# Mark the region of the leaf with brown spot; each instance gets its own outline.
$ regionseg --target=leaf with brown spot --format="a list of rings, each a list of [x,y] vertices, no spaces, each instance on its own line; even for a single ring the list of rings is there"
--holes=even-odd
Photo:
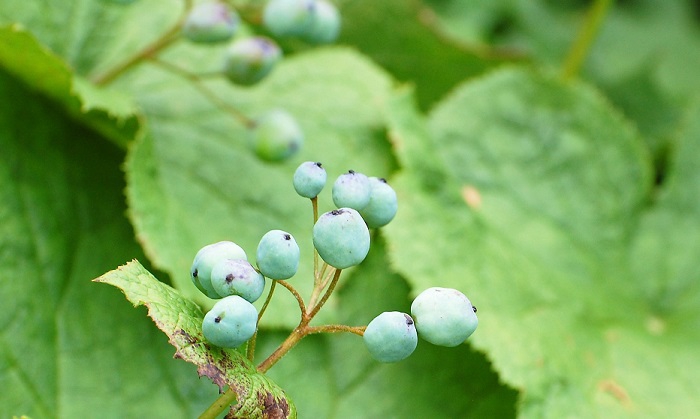
[[[183,297],[178,291],[159,281],[136,260],[134,260],[99,277],[94,281],[110,284],[122,290],[128,300],[135,306],[145,305],[148,309],[148,314],[156,324],[168,337],[170,342],[176,349],[174,357],[195,364],[198,368],[199,375],[209,377],[222,391],[227,387],[234,387],[237,397],[237,403],[231,406],[229,417],[238,417],[267,419],[278,418],[297,418],[296,409],[283,390],[264,375],[257,372],[256,368],[249,360],[233,349],[224,349],[210,345],[202,335],[201,326],[204,315],[199,306],[192,301]]]

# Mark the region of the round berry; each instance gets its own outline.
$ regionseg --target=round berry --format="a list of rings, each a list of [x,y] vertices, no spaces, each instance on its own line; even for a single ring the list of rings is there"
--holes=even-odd
[[[369,179],[366,175],[351,170],[346,173],[339,176],[334,183],[332,189],[332,198],[334,203],[338,208],[345,207],[353,208],[358,211],[363,208],[369,203],[371,190]]]
[[[316,2],[313,0],[270,0],[266,5],[263,12],[263,25],[273,34],[279,37],[298,36],[303,34],[310,28],[316,9]]]
[[[234,34],[238,26],[240,18],[236,12],[223,3],[219,2],[208,2],[198,4],[189,12],[183,25],[182,32],[184,36],[192,42],[203,43],[215,43],[229,40]]]
[[[326,184],[327,174],[325,170],[320,162],[314,162],[308,161],[301,164],[296,170],[293,177],[293,187],[300,196],[308,198],[315,198],[321,191]]]
[[[268,38],[258,37],[241,38],[232,42],[225,52],[225,58],[223,68],[223,72],[226,78],[233,83],[238,85],[249,86],[257,83],[267,76],[282,57],[282,52],[278,45]]]
[[[195,257],[190,270],[191,278],[195,286],[209,298],[222,298],[214,289],[211,282],[211,275],[213,267],[222,260],[229,259],[240,259],[247,260],[247,256],[245,252],[241,247],[234,243],[229,241],[223,241],[208,245],[199,250]]]
[[[258,313],[256,308],[252,304],[241,297],[236,295],[231,295],[224,298],[217,302],[205,316],[202,325],[202,331],[205,338],[214,345],[225,348],[236,348],[245,342],[253,336],[257,327]]]
[[[211,272],[211,284],[216,293],[223,297],[233,295],[237,295],[252,303],[256,301],[262,294],[265,286],[265,280],[261,273],[256,270],[248,261],[241,259],[225,259],[215,264]]]
[[[256,155],[260,158],[266,161],[281,161],[291,156],[301,148],[304,140],[304,136],[300,127],[292,115],[285,111],[280,109],[275,109],[264,114],[257,118],[252,133],[251,146]]]
[[[368,253],[370,245],[370,238],[369,231],[360,214],[352,208],[342,208],[327,212],[320,216],[313,228],[313,243],[321,258],[328,264],[338,269],[342,269],[357,265],[363,261]]]
[[[475,308],[464,294],[457,290],[449,288],[434,287],[425,290],[416,297],[411,306],[411,313],[416,322],[416,326],[419,336],[425,340],[436,345],[452,347],[462,344],[475,330],[478,324]]]
[[[398,207],[397,200],[397,196],[393,188],[383,178],[369,177],[370,187],[370,199],[367,205],[359,211],[369,228],[379,228],[389,223],[395,217]]]
[[[330,43],[336,40],[340,31],[341,23],[340,15],[334,4],[325,0],[316,0],[316,9],[309,26],[302,36],[306,41],[317,44]]]
[[[278,280],[286,279],[290,278],[296,274],[298,268],[300,257],[300,249],[292,235],[282,230],[271,230],[264,235],[260,241],[257,248],[256,259],[258,267],[263,275],[270,278]]]
[[[369,323],[364,333],[363,338],[365,344],[371,356],[378,361],[386,363],[396,362],[404,359],[411,355],[417,347],[418,339],[416,330],[413,319],[407,314],[394,311],[392,312],[383,312]]]

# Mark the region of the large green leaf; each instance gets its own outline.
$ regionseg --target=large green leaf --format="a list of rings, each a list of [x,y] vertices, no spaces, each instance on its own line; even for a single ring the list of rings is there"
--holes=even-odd
[[[692,393],[700,380],[700,367],[692,360],[700,334],[698,313],[700,280],[695,262],[698,246],[698,200],[690,198],[697,189],[697,170],[690,156],[697,156],[700,145],[696,122],[679,144],[679,154],[658,203],[652,203],[650,160],[637,133],[592,88],[576,83],[564,84],[552,78],[516,69],[500,71],[457,89],[425,120],[411,108],[410,96],[404,93],[391,105],[392,136],[405,171],[395,182],[403,206],[387,230],[393,266],[407,277],[416,292],[435,284],[459,288],[479,307],[480,327],[470,341],[486,352],[505,382],[523,391],[519,414],[526,417],[606,416],[658,416],[689,417],[700,408]]]
[[[345,49],[324,49],[298,55],[284,61],[268,80],[253,88],[234,88],[217,79],[206,85],[223,100],[252,116],[271,108],[281,107],[290,111],[299,122],[305,134],[305,145],[298,155],[283,164],[267,164],[254,156],[247,145],[249,133],[241,123],[205,98],[185,80],[155,66],[147,66],[127,75],[116,82],[137,96],[149,120],[150,133],[132,148],[126,165],[130,213],[139,237],[151,259],[170,274],[179,290],[207,305],[192,283],[189,276],[189,268],[198,249],[207,244],[222,240],[231,240],[242,246],[253,262],[257,244],[264,233],[275,228],[290,232],[301,246],[302,262],[296,276],[290,281],[308,297],[313,283],[311,232],[312,218],[310,200],[298,197],[292,186],[292,176],[298,164],[306,160],[321,161],[327,170],[330,184],[340,174],[350,169],[377,176],[388,176],[394,165],[387,141],[383,139],[381,109],[390,91],[390,81],[386,75],[355,52]],[[293,327],[299,319],[295,299],[280,291],[263,320],[269,325]],[[189,48],[172,51],[166,58],[188,64]],[[329,187],[319,197],[321,211],[332,208]]]
[[[34,418],[123,417],[193,417],[215,399],[217,388],[204,380],[197,381],[194,366],[172,360],[173,351],[164,337],[141,312],[131,309],[117,292],[89,281],[110,267],[143,254],[133,239],[133,230],[126,220],[123,193],[125,185],[119,170],[124,153],[98,136],[63,117],[61,108],[31,92],[20,82],[0,71],[0,96],[12,99],[11,106],[0,106],[0,287],[0,389],[0,417],[26,414]]]
[[[123,147],[136,135],[139,125],[135,106],[129,96],[124,95],[112,90],[98,89],[80,77],[74,74],[67,64],[38,42],[34,36],[18,25],[0,27],[0,67],[25,83],[31,88],[52,99],[63,106],[66,113],[96,130]]]

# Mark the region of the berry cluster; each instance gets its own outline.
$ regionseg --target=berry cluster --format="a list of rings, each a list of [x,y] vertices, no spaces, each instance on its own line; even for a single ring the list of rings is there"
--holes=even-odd
[[[232,348],[240,346],[255,335],[260,315],[252,303],[262,295],[267,277],[287,287],[296,297],[302,312],[301,323],[290,336],[291,343],[284,345],[262,364],[265,370],[279,359],[297,340],[309,333],[346,331],[362,335],[366,347],[371,356],[381,362],[396,362],[407,358],[416,349],[419,336],[432,344],[451,347],[463,343],[475,330],[478,323],[476,309],[465,295],[454,289],[434,287],[421,292],[413,301],[410,314],[394,311],[381,313],[365,327],[334,325],[310,327],[309,323],[332,292],[342,270],[360,264],[367,256],[370,246],[370,228],[379,228],[390,222],[396,214],[398,206],[396,193],[384,179],[372,177],[351,170],[337,177],[332,187],[332,200],[337,208],[318,216],[317,200],[327,181],[327,172],[320,162],[307,161],[298,166],[291,182],[298,195],[311,200],[314,214],[312,237],[315,250],[314,265],[314,291],[308,308],[296,290],[285,281],[296,274],[300,259],[299,246],[291,234],[281,230],[271,230],[261,238],[256,251],[256,266],[251,265],[244,250],[233,242],[223,241],[205,246],[195,256],[190,273],[194,285],[210,298],[220,299],[204,317],[202,328],[205,338],[216,346]],[[323,260],[324,265],[318,268],[317,256]],[[269,302],[274,286],[274,282],[265,305]],[[324,297],[318,300],[319,294],[325,291]]]
[[[191,43],[202,45],[229,43],[223,54],[220,71],[215,74],[238,86],[252,86],[266,78],[283,58],[283,53],[275,38],[297,38],[311,44],[322,44],[334,42],[339,34],[341,23],[340,14],[334,4],[326,0],[269,0],[259,12],[262,16],[261,30],[271,36],[256,34],[249,29],[255,28],[259,19],[254,18],[248,23],[252,28],[240,30],[243,20],[237,11],[228,3],[221,0],[206,0],[193,5],[187,1],[185,14],[175,29],[178,37],[164,37],[146,54],[148,59],[168,70],[184,76],[192,83],[196,83],[206,96],[220,103],[214,93],[201,83],[201,77],[157,58],[157,53],[181,36]],[[289,112],[281,109],[273,109],[253,118],[246,117],[236,109],[226,105],[251,131],[250,147],[259,158],[271,162],[283,160],[294,154],[302,146],[304,136],[300,126]],[[104,76],[98,80],[98,84],[103,84],[116,77],[118,73]],[[108,0],[114,3],[129,4],[136,0]]]

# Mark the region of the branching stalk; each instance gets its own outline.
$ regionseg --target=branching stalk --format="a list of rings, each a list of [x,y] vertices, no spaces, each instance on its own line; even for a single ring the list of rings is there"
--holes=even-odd
[[[575,39],[563,64],[561,72],[561,77],[565,80],[575,77],[579,72],[584,62],[590,51],[601,26],[613,1],[614,0],[595,0],[588,12],[584,22]]]

